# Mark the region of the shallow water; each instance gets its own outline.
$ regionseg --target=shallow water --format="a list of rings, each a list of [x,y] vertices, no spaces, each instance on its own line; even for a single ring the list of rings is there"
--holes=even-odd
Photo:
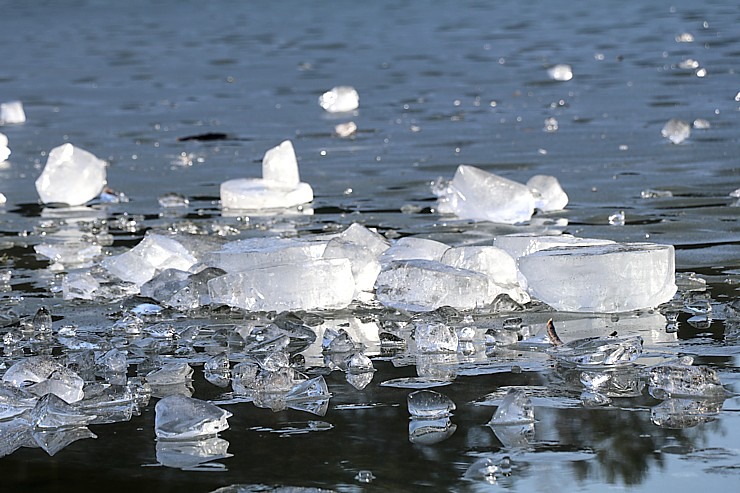
[[[117,312],[142,300],[92,304],[64,302],[59,294],[60,278],[32,248],[41,242],[64,241],[90,233],[85,224],[97,220],[113,237],[106,250],[117,253],[136,244],[147,229],[163,229],[233,235],[302,235],[340,230],[357,221],[392,238],[418,234],[454,245],[488,243],[496,235],[519,231],[559,230],[578,236],[674,244],[679,273],[694,272],[708,283],[706,291],[681,291],[687,300],[710,301],[714,316],[700,321],[682,309],[677,333],[667,332],[661,313],[616,318],[555,314],[567,338],[634,330],[642,334],[654,362],[671,354],[686,354],[716,370],[730,395],[709,421],[680,429],[655,426],[650,417],[658,402],[646,396],[618,399],[605,408],[584,408],[564,374],[542,353],[458,354],[454,360],[428,363],[457,375],[452,384],[437,389],[456,402],[455,431],[446,441],[424,446],[408,442],[407,389],[378,385],[387,380],[418,375],[410,361],[376,356],[374,382],[359,392],[338,371],[325,374],[332,396],[327,416],[259,409],[248,403],[223,405],[234,414],[222,436],[232,455],[210,471],[186,471],[157,465],[153,403],[129,422],[90,427],[98,438],[77,441],[50,458],[43,450],[23,448],[0,459],[4,485],[11,491],[71,491],[82,486],[105,490],[211,491],[234,483],[318,487],[342,491],[422,489],[486,491],[502,487],[524,491],[625,487],[640,491],[736,488],[740,466],[740,423],[738,322],[727,317],[727,306],[738,301],[740,257],[737,199],[728,195],[740,187],[737,59],[740,54],[740,8],[733,2],[596,2],[573,7],[567,2],[490,5],[486,2],[369,2],[349,8],[337,2],[280,2],[270,6],[239,2],[0,2],[0,40],[3,44],[0,101],[22,100],[28,119],[25,124],[1,127],[14,154],[0,166],[0,190],[8,199],[0,211],[3,263],[14,275],[1,294],[5,331],[42,304],[50,307],[57,325],[77,324],[80,332],[105,332]],[[521,182],[538,173],[556,175],[571,199],[566,211],[536,216],[527,224],[512,226],[466,222],[436,215],[429,184],[439,176],[450,178],[459,164],[475,165]],[[303,179],[314,187],[313,213],[264,217],[221,214],[217,186],[227,179],[259,175],[263,152],[286,138],[293,139]],[[51,149],[67,140],[109,161],[108,185],[129,197],[128,203],[94,204],[74,211],[41,207],[33,185]],[[535,431],[523,447],[510,447],[486,425],[506,387],[522,386],[535,396]],[[316,102],[320,93],[342,83],[355,86],[360,94],[360,109],[355,115],[327,116]],[[467,467],[480,457],[511,458],[512,470],[495,484],[462,479]],[[711,123],[677,146],[661,136],[661,128],[671,118]],[[169,191],[190,197],[189,208],[174,213],[159,206],[158,197]],[[221,400],[225,391],[205,381],[196,366],[195,397]],[[240,314],[205,314],[178,324],[238,323]],[[556,63],[571,63],[575,77],[567,82],[550,81],[545,70]],[[344,140],[333,134],[334,125],[351,119],[359,126],[357,136]],[[206,132],[226,132],[228,139],[206,142],[177,140]],[[552,312],[518,313],[532,326],[542,326]],[[623,209],[626,225],[609,226],[608,215]],[[669,190],[673,197],[641,198],[642,190]],[[366,485],[354,479],[359,470],[371,470],[376,479]],[[691,57],[707,74],[678,67]],[[559,121],[555,133],[543,130],[549,116]],[[694,42],[676,42],[681,33],[692,33]],[[504,317],[491,316],[484,321],[499,325]],[[351,313],[321,315],[348,320]]]

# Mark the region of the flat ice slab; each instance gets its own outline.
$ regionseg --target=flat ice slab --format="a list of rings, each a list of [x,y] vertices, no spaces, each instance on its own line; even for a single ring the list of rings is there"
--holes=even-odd
[[[82,205],[96,197],[102,192],[106,184],[106,163],[91,153],[68,143],[52,149],[49,154],[44,170],[35,183],[38,194],[43,203],[62,203],[72,206]]]
[[[519,258],[518,263],[520,271],[526,278],[530,295],[560,311],[613,313],[654,307],[672,299],[677,290],[675,282],[675,255],[673,246],[648,243],[616,243],[598,246],[564,247],[544,250]]]
[[[613,244],[616,242],[609,240],[576,237],[567,234],[551,235],[542,235],[527,233],[517,233],[498,236],[494,239],[494,246],[498,247],[504,250],[516,259],[520,257],[534,253],[538,251],[556,247],[575,246],[587,246]]]
[[[286,264],[298,263],[320,258],[324,252],[328,241],[313,241],[288,238],[261,237],[236,240],[225,244],[220,249],[205,254],[202,260],[206,265],[222,269],[229,273]]]

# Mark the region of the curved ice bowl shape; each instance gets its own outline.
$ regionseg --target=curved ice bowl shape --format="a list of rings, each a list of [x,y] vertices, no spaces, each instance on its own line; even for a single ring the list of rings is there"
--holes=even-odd
[[[426,419],[439,418],[450,415],[456,408],[455,403],[445,395],[431,390],[419,390],[410,393],[407,398],[408,409],[412,418],[421,418]]]

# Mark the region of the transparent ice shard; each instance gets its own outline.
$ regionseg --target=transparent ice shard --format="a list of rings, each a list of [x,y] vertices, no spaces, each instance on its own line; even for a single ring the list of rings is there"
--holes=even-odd
[[[670,140],[674,144],[679,144],[688,138],[689,138],[691,131],[691,125],[687,122],[677,118],[673,118],[665,124],[661,131],[662,136]]]
[[[139,409],[135,393],[129,385],[116,385],[104,383],[92,383],[85,386],[85,397],[74,405],[82,413],[96,416],[89,424],[104,424],[129,421],[133,415],[137,414]]]
[[[444,243],[429,239],[413,237],[403,237],[394,242],[390,247],[381,254],[380,260],[382,264],[388,264],[393,261],[418,259],[434,261],[440,261],[443,255],[450,247]]]
[[[677,429],[683,429],[693,427],[697,425],[715,420],[722,408],[724,400],[723,398],[712,399],[676,398],[671,397],[664,400],[657,405],[651,408],[651,421],[656,425],[664,428]]]
[[[334,130],[337,135],[344,138],[353,136],[357,131],[357,125],[352,121],[348,122],[335,125]]]
[[[93,300],[101,287],[100,282],[88,271],[74,271],[69,273],[63,278],[62,285],[63,296],[65,300],[80,299],[89,300]]]
[[[536,201],[534,196],[526,185],[522,184],[469,165],[461,165],[457,169],[452,181],[448,183],[446,187],[439,187],[432,191],[438,196],[438,211],[443,214],[453,214],[462,219],[467,219],[509,224],[524,222],[531,218],[535,208]]]
[[[0,103],[0,125],[15,124],[21,124],[26,121],[26,117],[22,102],[20,101],[9,101],[7,102]]]
[[[0,420],[0,458],[4,457],[11,454],[21,447],[26,446],[29,442],[34,443],[31,434],[32,428],[30,422],[24,417],[17,417],[12,419]]]
[[[456,407],[453,401],[449,397],[435,391],[425,389],[412,392],[407,396],[407,403],[409,412],[412,418],[432,419],[436,419],[450,416]]]
[[[613,213],[609,215],[608,220],[608,224],[612,226],[624,226],[626,221],[625,216],[625,212],[622,210]]]
[[[491,419],[489,425],[519,425],[535,422],[534,409],[531,400],[523,390],[511,388],[507,393]]]
[[[669,363],[652,367],[648,374],[648,393],[658,399],[664,399],[672,397],[682,397],[705,398],[724,399],[726,393],[715,370],[706,366],[698,366],[676,363]]]
[[[515,424],[505,425],[497,425],[490,423],[489,424],[494,434],[504,447],[511,449],[527,449],[534,437],[535,427],[534,423]]]
[[[66,402],[54,394],[50,393],[40,398],[33,410],[30,413],[31,424],[38,429],[47,429],[70,428],[85,426],[95,419],[97,415],[85,413],[80,411],[74,406]]]
[[[526,184],[535,197],[535,208],[545,212],[561,210],[565,208],[569,199],[556,177],[547,175],[535,175],[528,180]]]
[[[77,242],[71,242],[66,244],[50,243],[42,243],[34,246],[34,251],[38,254],[54,262],[67,266],[81,267],[89,265],[102,254],[102,246],[95,244],[89,244]]]
[[[456,332],[453,327],[441,322],[420,322],[415,324],[414,329],[414,337],[416,344],[416,350],[420,353],[425,353],[456,352],[458,347],[459,340]]]
[[[163,194],[158,197],[158,202],[160,207],[167,208],[184,208],[189,206],[189,199],[185,196],[181,194],[173,192]]]
[[[498,480],[497,478],[502,475],[502,471],[495,461],[491,458],[485,457],[477,460],[469,466],[463,476],[464,479],[472,481],[484,481],[490,484],[495,484]]]
[[[205,401],[179,395],[170,395],[158,401],[155,407],[155,432],[158,439],[165,440],[188,440],[215,435],[229,427],[227,419],[233,414]]]
[[[103,373],[125,373],[128,368],[128,363],[127,352],[114,348],[105,352],[101,352],[95,356],[95,361],[96,371]]]
[[[146,374],[145,378],[150,385],[155,386],[178,384],[192,381],[193,369],[187,362],[181,361],[172,361],[165,364],[160,368]]]
[[[18,388],[7,382],[0,383],[0,421],[13,418],[21,415],[28,410],[35,406],[38,397],[25,391],[24,389]]]
[[[209,280],[223,275],[227,273],[221,269],[210,267],[195,273],[174,269],[167,269],[161,272],[141,286],[140,292],[141,296],[149,297],[166,306],[180,310],[194,310],[212,303],[210,297],[207,286]]]
[[[36,313],[33,318],[32,323],[34,332],[39,333],[46,334],[50,334],[52,331],[52,317],[50,312],[47,307],[43,306],[38,308]]]
[[[286,394],[285,398],[286,406],[292,409],[303,411],[322,416],[326,415],[331,394],[323,376],[318,376],[297,384]]]
[[[425,260],[403,260],[391,262],[382,269],[376,281],[376,297],[385,306],[412,311],[431,311],[446,305],[459,309],[471,309],[486,305],[492,301],[489,297],[489,281],[487,276],[481,273],[449,266],[440,262]]]
[[[548,352],[560,362],[567,365],[584,366],[610,366],[631,363],[642,354],[643,344],[642,336],[636,335],[628,337],[618,337],[614,336],[604,337],[593,337],[575,340],[553,348]]]
[[[431,445],[445,440],[454,434],[457,428],[456,424],[452,423],[449,417],[443,417],[436,419],[411,419],[409,422],[409,442],[422,445]]]
[[[2,380],[11,384],[16,387],[21,387],[29,383],[37,383],[47,379],[53,372],[65,368],[56,359],[51,356],[45,355],[32,356],[22,359],[11,366],[4,374]]]
[[[560,311],[614,313],[654,307],[671,300],[677,289],[675,282],[675,256],[673,246],[648,243],[623,243],[599,246],[563,247],[544,250],[519,258],[518,264],[520,271],[526,278],[530,295]]]
[[[48,378],[41,381],[25,387],[25,390],[40,397],[49,394],[54,394],[68,403],[73,403],[82,399],[84,395],[83,391],[84,381],[77,373],[65,367],[63,367],[53,371]]]
[[[550,79],[557,81],[568,81],[573,78],[573,74],[572,67],[567,64],[557,64],[547,69],[547,73]]]
[[[287,186],[296,187],[300,183],[300,179],[297,158],[291,141],[287,140],[277,146],[268,150],[263,156],[262,165],[262,178],[265,180],[281,183]]]
[[[42,173],[35,182],[37,191],[42,202],[46,204],[51,203],[63,203],[71,206],[82,205],[96,197],[102,192],[106,184],[106,163],[89,152],[67,143],[53,149],[49,153],[46,164]]]
[[[359,107],[359,95],[355,88],[348,86],[337,86],[319,96],[319,105],[325,110],[330,113],[338,113],[354,111]]]
[[[371,359],[361,352],[358,352],[351,355],[346,361],[346,380],[354,387],[359,390],[363,389],[373,380],[375,369]]]
[[[53,456],[60,451],[75,442],[79,440],[98,437],[86,427],[82,426],[77,427],[48,430],[35,429],[30,433],[33,439],[38,446],[48,453],[49,456]]]
[[[228,453],[229,442],[219,437],[209,437],[195,440],[179,440],[175,441],[159,440],[156,444],[156,459],[163,466],[189,471],[225,469],[223,465],[212,462],[221,459],[232,457],[232,454]]]

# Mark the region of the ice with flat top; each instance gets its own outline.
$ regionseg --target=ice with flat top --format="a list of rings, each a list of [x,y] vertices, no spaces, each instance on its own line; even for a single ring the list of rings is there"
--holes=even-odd
[[[674,144],[679,144],[690,137],[691,129],[691,125],[687,122],[681,119],[673,118],[667,122],[661,130],[662,136],[670,140]]]
[[[577,247],[562,247],[543,250],[518,258],[519,270],[526,279],[530,296],[547,304],[560,311],[608,313],[626,312],[655,307],[672,299],[677,290],[675,282],[675,255],[673,246],[648,243],[617,243],[604,245]]]
[[[665,399],[673,397],[710,398],[724,398],[726,394],[718,375],[716,371],[706,366],[694,366],[689,364],[669,363],[652,367],[648,374],[648,392],[657,399]]]
[[[0,125],[13,124],[21,124],[26,121],[26,117],[22,102],[20,101],[9,101],[7,102],[0,103]]]
[[[402,260],[419,259],[437,261],[441,261],[443,254],[451,247],[441,242],[429,239],[414,237],[402,237],[396,241],[386,250],[381,254],[380,260],[383,265],[393,261]]]
[[[239,272],[285,264],[298,263],[309,261],[321,258],[326,247],[327,241],[313,241],[288,238],[266,237],[256,237],[237,240],[224,244],[220,249],[206,253],[203,257],[204,264],[221,269],[229,273]]]
[[[90,152],[74,146],[70,142],[52,149],[49,153],[45,167],[35,183],[38,194],[43,203],[62,203],[71,206],[82,205],[100,195],[106,185],[106,162],[98,158]]]
[[[209,294],[213,303],[237,307],[252,311],[279,311],[303,309],[343,309],[351,303],[356,288],[350,262],[346,257],[341,259],[308,259],[301,262],[277,265],[228,274],[208,281]]]
[[[350,86],[337,86],[319,96],[319,105],[325,110],[330,113],[340,113],[354,111],[359,107],[359,95],[356,89]]]
[[[232,414],[206,401],[180,395],[171,395],[161,399],[155,406],[155,433],[157,438],[163,440],[190,440],[215,435],[229,428],[228,419]]]
[[[224,270],[212,267],[208,267],[196,273],[192,273],[175,269],[166,269],[141,286],[140,295],[151,298],[165,306],[183,310],[190,310],[209,305],[211,301],[208,293],[207,282],[211,279],[226,274]]]
[[[267,209],[281,209],[294,207],[311,202],[313,198],[313,189],[309,184],[300,181],[297,159],[292,142],[287,140],[265,152],[262,163],[262,178],[242,178],[234,179],[221,183],[220,188],[221,205],[225,209],[260,210]]]
[[[515,233],[495,237],[493,245],[502,249],[511,255],[514,259],[537,252],[538,251],[556,247],[601,245],[614,244],[615,242],[610,240],[596,239],[576,237],[568,234],[559,234],[545,235],[533,233]]]

